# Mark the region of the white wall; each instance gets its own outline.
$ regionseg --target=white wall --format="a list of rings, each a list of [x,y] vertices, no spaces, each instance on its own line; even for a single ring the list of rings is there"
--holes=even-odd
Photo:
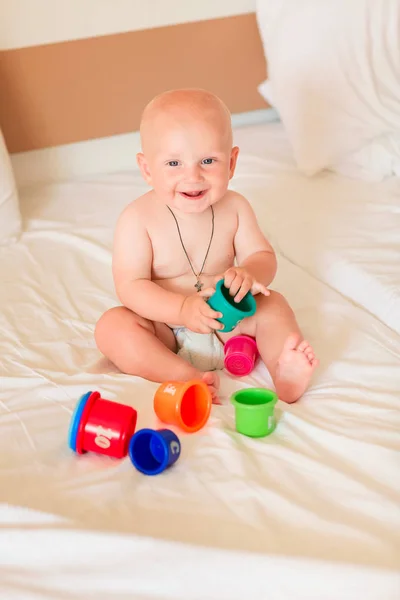
[[[0,0],[0,49],[7,49],[24,47],[122,32],[144,29],[186,22],[217,18],[256,11],[256,0]]]

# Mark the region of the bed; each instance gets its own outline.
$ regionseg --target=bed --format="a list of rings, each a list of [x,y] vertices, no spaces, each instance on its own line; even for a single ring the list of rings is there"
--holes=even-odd
[[[157,385],[123,374],[99,354],[93,339],[94,325],[103,311],[117,303],[110,270],[113,227],[123,207],[146,189],[136,170],[27,187],[20,193],[24,232],[20,242],[0,249],[0,346],[1,368],[0,409],[0,517],[1,595],[5,598],[110,599],[180,599],[185,600],[263,598],[396,600],[400,592],[399,561],[400,506],[399,451],[400,330],[399,213],[400,185],[398,178],[370,184],[325,171],[313,179],[298,173],[283,124],[274,122],[234,129],[241,152],[232,187],[250,199],[264,231],[277,251],[279,267],[273,286],[289,298],[304,332],[322,361],[305,396],[295,405],[278,404],[278,427],[270,437],[254,440],[236,433],[230,395],[242,386],[272,386],[267,370],[261,364],[244,380],[222,373],[221,406],[214,406],[207,426],[195,435],[181,435],[182,455],[176,466],[154,479],[138,473],[127,458],[119,461],[92,454],[77,456],[68,448],[67,435],[72,412],[80,395],[89,390],[99,390],[104,397],[134,406],[138,411],[138,428],[158,426],[151,403]]]

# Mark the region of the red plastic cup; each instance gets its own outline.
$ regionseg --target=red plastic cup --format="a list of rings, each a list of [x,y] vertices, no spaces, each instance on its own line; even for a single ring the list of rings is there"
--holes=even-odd
[[[225,355],[224,364],[228,372],[236,376],[245,376],[251,373],[255,365],[255,362],[258,355],[258,350],[254,338],[244,335],[239,335],[231,338],[225,343],[224,350]]]
[[[82,396],[76,408],[71,421],[69,436],[69,446],[80,455],[86,452],[94,452],[117,458],[124,458],[127,454],[130,440],[135,431],[137,416],[136,410],[129,406],[101,398],[100,392],[94,391]]]

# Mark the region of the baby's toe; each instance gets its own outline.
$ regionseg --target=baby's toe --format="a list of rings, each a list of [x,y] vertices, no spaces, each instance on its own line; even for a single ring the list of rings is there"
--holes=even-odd
[[[311,362],[315,355],[311,347],[310,347],[306,349],[304,353],[308,360]]]
[[[297,351],[302,352],[304,352],[309,346],[309,344],[307,340],[303,340],[297,347]]]

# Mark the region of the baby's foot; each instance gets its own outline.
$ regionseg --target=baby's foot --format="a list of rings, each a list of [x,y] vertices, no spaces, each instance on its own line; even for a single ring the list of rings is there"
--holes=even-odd
[[[300,341],[300,334],[292,334],[288,336],[277,364],[275,377],[274,381],[278,397],[284,402],[291,403],[299,399],[305,391],[311,378],[313,372],[320,362],[315,357],[314,351],[307,341]]]
[[[209,372],[204,372],[202,376],[202,380],[207,384],[211,393],[212,399],[213,404],[220,404],[218,396],[218,392],[220,384],[219,376],[216,371],[211,371]]]

